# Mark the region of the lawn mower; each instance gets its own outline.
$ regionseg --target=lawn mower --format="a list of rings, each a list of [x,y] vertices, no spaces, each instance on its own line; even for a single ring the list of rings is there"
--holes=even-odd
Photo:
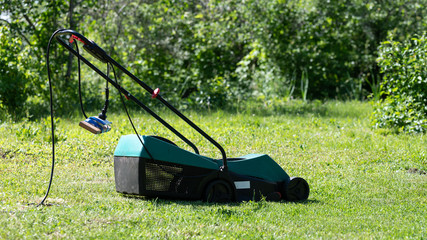
[[[78,58],[79,72],[79,92],[82,111],[86,119],[78,124],[83,128],[95,134],[107,133],[111,128],[111,123],[105,119],[108,106],[108,83],[117,89],[130,122],[134,130],[133,134],[121,136],[114,153],[114,174],[116,191],[123,194],[136,195],[152,198],[167,198],[187,200],[201,200],[209,202],[256,201],[263,199],[274,201],[302,201],[307,199],[309,195],[309,184],[301,177],[290,177],[275,161],[265,154],[251,154],[234,158],[228,158],[222,146],[162,97],[159,88],[153,89],[146,84],[113,59],[100,47],[94,42],[76,31],[67,29],[62,29],[54,32],[49,41],[47,55],[47,63],[51,101],[51,109],[52,129],[54,128],[53,115],[51,78],[49,64],[49,50],[51,42],[55,39],[70,52]],[[222,158],[216,159],[201,155],[196,145],[154,112],[150,108],[124,88],[117,80],[115,68],[121,71],[151,95],[151,100],[157,100],[169,109],[207,140],[220,151]],[[83,109],[80,86],[80,60],[101,76],[107,83],[105,104],[99,116],[87,117]],[[193,149],[194,153],[181,148],[171,141],[160,136],[139,135],[130,117],[124,100],[122,96],[138,105],[176,135]],[[77,43],[82,44],[84,49],[91,55],[100,61],[107,64],[107,74],[96,67],[86,58],[80,54]],[[51,177],[46,195],[40,204],[46,199],[52,182],[54,165],[54,137],[52,132],[52,164]],[[114,79],[110,78],[109,73],[110,67],[114,73]]]

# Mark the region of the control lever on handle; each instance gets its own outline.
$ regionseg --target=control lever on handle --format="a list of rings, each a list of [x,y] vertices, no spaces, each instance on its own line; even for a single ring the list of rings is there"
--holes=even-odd
[[[69,39],[69,43],[71,44],[75,41],[73,40],[77,40],[83,43],[83,46],[85,50],[91,54],[91,55],[99,60],[104,63],[108,63],[107,56],[106,52],[93,41],[85,38],[85,37],[75,32],[74,31]]]
[[[88,40],[89,42],[89,44],[84,44],[83,46],[85,50],[91,54],[91,55],[99,60],[104,63],[106,63],[109,61],[104,57],[107,56],[107,55],[103,49],[99,47],[96,43],[90,40]]]

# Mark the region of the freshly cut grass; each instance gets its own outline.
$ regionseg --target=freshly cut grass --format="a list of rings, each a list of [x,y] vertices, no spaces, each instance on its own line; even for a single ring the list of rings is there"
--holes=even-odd
[[[282,105],[282,109],[265,106],[227,111],[198,112],[190,111],[185,113],[222,145],[230,158],[250,153],[266,153],[281,165],[289,175],[304,177],[312,187],[308,201],[298,203],[278,202],[250,202],[223,204],[209,204],[198,201],[177,201],[124,196],[115,192],[113,165],[113,152],[120,136],[133,133],[124,114],[112,114],[108,119],[113,122],[112,132],[96,136],[78,127],[79,118],[74,117],[57,119],[57,162],[52,189],[47,202],[49,206],[35,207],[44,195],[49,178],[51,150],[48,142],[50,131],[49,121],[45,119],[34,122],[0,122],[0,238],[11,239],[34,238],[118,238],[239,239],[287,239],[324,238],[341,239],[368,238],[383,239],[398,238],[427,239],[427,135],[397,135],[388,130],[373,130],[369,125],[370,104],[357,102],[329,102],[301,105]],[[190,150],[184,143],[146,114],[134,111],[133,118],[140,134],[159,135],[171,139],[183,148]],[[171,114],[162,114],[178,129],[196,143],[203,155],[220,158],[219,151]]]

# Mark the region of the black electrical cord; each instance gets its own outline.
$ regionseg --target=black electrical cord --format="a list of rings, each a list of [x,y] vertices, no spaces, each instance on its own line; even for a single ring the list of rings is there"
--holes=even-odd
[[[127,109],[126,104],[123,98],[122,94],[119,89],[117,89],[119,93],[121,100],[122,103],[129,120],[134,131],[139,140],[149,156],[152,160],[154,160],[153,156],[150,153],[144,143],[140,137],[140,136],[137,131],[135,126],[134,125],[129,113]],[[110,62],[111,67],[113,71],[114,79],[117,85],[120,86],[117,80],[116,73],[113,65]]]
[[[54,122],[53,99],[53,93],[51,77],[50,64],[49,58],[50,56],[50,47],[53,39],[55,35],[64,29],[61,29],[54,32],[50,38],[48,44],[46,54],[46,63],[47,67],[48,77],[50,96],[50,107],[51,123],[52,155],[52,164],[50,178],[47,190],[45,196],[37,206],[44,205],[44,203],[47,198],[50,191],[51,185],[53,181],[54,170],[55,164],[55,138],[54,133],[55,127]],[[78,57],[78,80],[79,90],[78,88],[80,104],[83,115],[88,118],[84,110],[82,99],[81,88],[81,67],[80,60]],[[77,42],[75,42],[76,50],[79,55],[79,50]],[[107,83],[107,89],[108,87],[108,81]]]
[[[88,117],[85,112],[84,110],[82,98],[81,83],[81,69],[80,58],[76,58],[78,59],[78,88],[79,98],[81,110],[85,118],[87,119]],[[100,114],[99,115],[100,118],[104,120],[106,119],[106,113],[108,108],[109,102],[109,88],[108,81],[106,81],[105,94],[106,99],[104,105],[104,106]],[[76,48],[77,55],[78,54],[80,54],[78,46],[77,41],[74,41]],[[109,65],[107,62],[107,76],[109,76]]]
[[[84,110],[82,99],[81,86],[81,69],[80,58],[78,58],[78,88],[79,98],[81,110],[83,114],[86,119],[88,118]],[[78,45],[76,41],[74,41],[76,48],[77,53],[80,54],[79,51]]]
[[[98,116],[100,119],[105,120],[106,120],[107,116],[106,115],[108,109],[109,103],[109,84],[107,80],[106,79],[105,94],[105,99],[104,106],[101,111],[101,112]],[[110,70],[110,66],[107,61],[107,77],[109,77]]]
[[[50,60],[49,62],[50,52],[50,47],[53,39],[57,33],[65,29],[59,29],[54,32],[49,39],[46,54],[46,63],[47,67],[48,77],[50,96],[50,105],[51,127],[52,151],[52,163],[49,183],[45,195],[41,201],[36,207],[43,205],[47,198],[49,194],[53,180],[54,171],[55,165],[55,129],[54,120],[53,97],[53,91],[51,77]],[[154,160],[153,156],[150,153],[140,137],[135,127],[127,109],[125,102],[119,89],[118,89],[120,97],[124,107],[129,120],[132,126],[134,131],[142,145],[151,159]],[[82,112],[86,119],[88,118],[84,110],[81,91],[81,69],[80,58],[78,58],[78,70],[79,98]],[[105,116],[106,111],[108,107],[108,80],[106,86],[106,102],[102,111]],[[114,71],[113,72],[115,81],[119,86],[117,79],[115,70],[113,65],[107,62],[107,77],[109,72],[108,63]],[[77,43],[75,43],[77,52],[79,55],[79,49]]]
[[[52,151],[52,162],[50,178],[47,190],[45,195],[41,202],[36,206],[44,205],[44,203],[48,196],[51,186],[53,179],[54,170],[55,162],[55,136],[54,132],[55,128],[54,121],[53,100],[53,94],[51,78],[51,73],[49,64],[49,60],[50,46],[53,39],[57,33],[63,30],[64,29],[60,29],[56,31],[55,31],[50,38],[48,43],[46,55],[46,63],[47,67],[48,77],[50,96],[50,105],[51,125],[51,131]]]

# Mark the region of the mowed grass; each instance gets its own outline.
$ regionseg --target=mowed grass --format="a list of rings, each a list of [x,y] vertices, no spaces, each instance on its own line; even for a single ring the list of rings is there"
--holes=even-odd
[[[369,117],[371,110],[369,103],[351,102],[327,102],[284,106],[280,109],[246,108],[242,110],[202,112],[190,111],[185,113],[223,146],[230,158],[250,153],[266,153],[279,163],[289,175],[304,177],[310,185],[311,191],[308,201],[296,203],[263,201],[223,204],[210,204],[197,201],[182,201],[125,197],[115,191],[113,164],[113,152],[120,136],[133,133],[125,115],[120,113],[110,115],[109,120],[113,122],[113,131],[100,135],[93,135],[78,127],[79,117],[58,119],[57,135],[59,140],[56,147],[57,161],[52,188],[47,202],[49,206],[35,207],[44,195],[48,182],[51,160],[51,145],[47,142],[50,132],[49,121],[45,119],[34,122],[1,122],[0,127],[0,238],[11,239],[34,238],[47,239],[52,238],[103,239],[134,238],[153,239],[308,239],[387,239],[396,238],[427,239],[427,135],[396,134],[388,130],[374,130],[369,125]],[[133,112],[133,119],[138,128],[140,134],[159,135],[171,139],[184,148],[190,150],[186,145],[147,114]],[[171,114],[162,115],[198,145],[203,155],[220,158],[220,152]]]

